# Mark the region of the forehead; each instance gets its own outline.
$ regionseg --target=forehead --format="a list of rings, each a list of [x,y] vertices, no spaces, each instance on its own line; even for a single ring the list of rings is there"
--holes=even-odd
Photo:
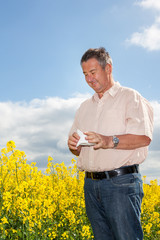
[[[83,71],[87,71],[85,70],[89,71],[93,69],[97,69],[97,68],[101,67],[101,66],[97,60],[98,59],[92,58],[88,60],[87,61],[82,63],[82,67]]]

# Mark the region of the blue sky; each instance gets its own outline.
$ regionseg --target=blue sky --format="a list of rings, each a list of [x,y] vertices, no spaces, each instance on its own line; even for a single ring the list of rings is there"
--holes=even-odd
[[[83,0],[79,1],[69,0],[2,0],[0,3],[0,76],[1,90],[0,99],[1,131],[0,136],[2,145],[11,138],[16,141],[18,147],[22,150],[26,150],[30,158],[37,161],[40,167],[44,169],[46,162],[46,155],[54,154],[59,163],[64,156],[68,163],[71,157],[66,146],[62,139],[66,138],[70,126],[73,120],[75,112],[81,101],[93,93],[86,83],[83,76],[79,62],[82,55],[88,48],[104,46],[110,54],[113,60],[113,72],[114,80],[119,82],[123,85],[134,88],[138,91],[151,102],[156,110],[156,124],[154,136],[156,140],[159,139],[159,127],[160,97],[159,91],[160,85],[159,77],[160,49],[160,0],[129,0],[114,0],[110,1],[104,0]],[[154,139],[150,152],[152,157],[156,155],[155,160],[157,165],[160,148]],[[50,121],[51,126],[50,130],[42,131],[43,125],[37,126],[39,122],[47,122]],[[57,125],[61,136],[57,134],[55,138],[51,135],[52,129],[57,132]],[[68,122],[63,131],[60,129]],[[149,168],[145,171],[149,174]],[[61,121],[61,125],[57,124]],[[43,153],[40,149],[44,149]],[[46,107],[48,111],[46,114]]]
[[[91,92],[84,80],[80,67],[79,62],[82,55],[88,48],[103,46],[107,49],[112,57],[114,65],[114,75],[115,79],[125,85],[135,88],[147,98],[151,100],[159,99],[159,71],[160,53],[159,55],[160,43],[158,49],[152,51],[147,48],[128,43],[126,39],[130,39],[134,32],[142,32],[144,28],[150,27],[154,22],[159,12],[153,8],[145,8],[135,3],[135,0],[115,0],[111,1],[101,0],[84,0],[80,1],[68,0],[33,0],[7,0],[0,2],[0,67],[1,91],[0,100],[4,101],[8,100],[17,101],[25,100],[28,101],[34,98],[43,98],[47,96],[57,96],[67,98],[76,92]]]

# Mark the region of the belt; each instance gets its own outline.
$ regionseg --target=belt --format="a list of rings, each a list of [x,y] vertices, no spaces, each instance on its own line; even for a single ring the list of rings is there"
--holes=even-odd
[[[85,172],[85,177],[87,178],[91,178],[93,180],[99,180],[97,179],[101,180],[107,178],[107,179],[123,175],[131,173],[138,173],[139,171],[139,165],[131,165],[133,166],[122,167],[114,170],[101,172]]]

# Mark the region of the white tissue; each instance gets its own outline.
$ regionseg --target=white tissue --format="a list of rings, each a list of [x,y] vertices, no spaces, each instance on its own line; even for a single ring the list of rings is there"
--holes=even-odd
[[[78,129],[77,128],[77,132],[80,137],[80,138],[76,146],[78,147],[80,145],[84,145],[89,146],[96,145],[94,143],[90,143],[85,139],[86,135],[84,134],[83,133],[83,132]]]

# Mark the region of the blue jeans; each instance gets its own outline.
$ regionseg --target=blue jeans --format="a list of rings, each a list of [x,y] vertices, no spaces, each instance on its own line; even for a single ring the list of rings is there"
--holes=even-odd
[[[97,180],[93,180],[90,178],[85,178],[85,182],[84,186],[85,196],[86,211],[92,227],[95,240],[143,240],[143,234],[140,220],[141,208],[141,204],[143,196],[143,190],[141,176],[139,173],[133,173],[107,179]]]

